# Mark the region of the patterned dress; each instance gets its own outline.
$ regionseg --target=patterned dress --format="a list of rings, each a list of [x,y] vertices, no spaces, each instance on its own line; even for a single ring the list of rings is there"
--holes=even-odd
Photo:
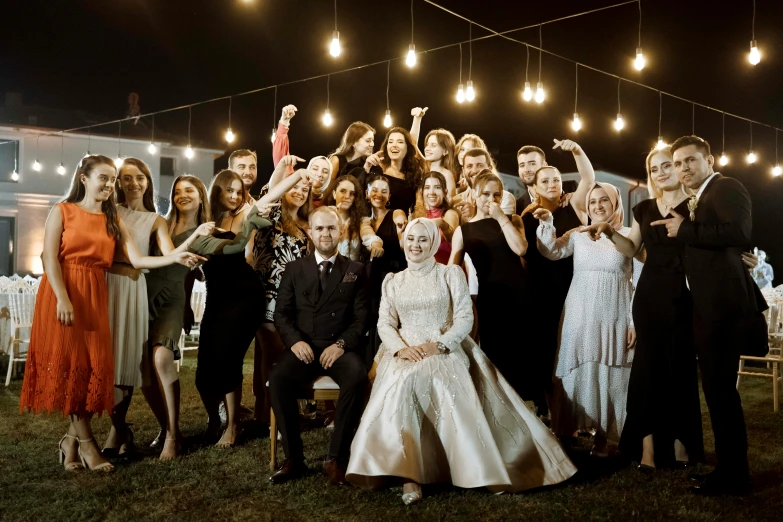
[[[256,231],[253,249],[255,259],[254,270],[264,286],[267,304],[265,315],[265,321],[274,322],[274,314],[277,292],[283,273],[288,262],[307,256],[308,237],[305,231],[301,230],[302,234],[301,238],[294,237],[285,232],[282,227],[282,205],[274,208],[268,217],[273,226]],[[262,189],[259,199],[263,198],[269,191],[269,186],[265,185]]]

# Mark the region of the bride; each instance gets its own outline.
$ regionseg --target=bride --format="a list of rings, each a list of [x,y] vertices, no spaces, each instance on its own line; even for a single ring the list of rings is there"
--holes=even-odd
[[[464,275],[458,266],[437,264],[434,259],[440,240],[438,228],[431,220],[420,218],[410,222],[404,231],[403,240],[408,269],[385,278],[377,330],[383,343],[376,357],[378,368],[370,399],[352,444],[346,478],[357,486],[377,488],[385,483],[403,484],[403,502],[410,504],[422,500],[421,484],[448,483],[464,488],[486,487],[495,492],[512,492],[561,483],[577,471],[552,434],[527,407],[489,360],[468,335],[473,323],[471,300]]]

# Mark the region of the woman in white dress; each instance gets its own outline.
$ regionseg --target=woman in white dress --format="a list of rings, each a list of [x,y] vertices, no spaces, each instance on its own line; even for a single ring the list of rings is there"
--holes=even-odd
[[[448,483],[464,488],[486,487],[493,491],[513,492],[560,483],[573,475],[576,469],[551,433],[525,405],[494,366],[468,335],[473,322],[472,306],[464,274],[458,266],[437,264],[434,258],[440,239],[438,227],[425,217],[409,222],[403,237],[408,269],[385,277],[377,329],[383,342],[377,356],[378,368],[370,399],[353,442],[346,476],[354,485],[376,488],[386,482],[403,484],[403,500],[407,505],[422,499],[421,484]]]
[[[559,347],[555,367],[555,393],[551,427],[559,437],[569,437],[578,430],[595,430],[594,455],[605,455],[607,440],[619,441],[626,415],[626,403],[635,339],[631,316],[634,268],[632,260],[617,252],[612,242],[605,238],[594,241],[578,227],[557,238],[551,212],[540,207],[533,215],[541,221],[537,231],[539,251],[551,261],[574,256],[574,274],[564,306]],[[631,229],[623,226],[623,207],[619,190],[611,184],[598,182],[588,193],[586,206],[592,223],[606,222],[621,235],[627,236]]]

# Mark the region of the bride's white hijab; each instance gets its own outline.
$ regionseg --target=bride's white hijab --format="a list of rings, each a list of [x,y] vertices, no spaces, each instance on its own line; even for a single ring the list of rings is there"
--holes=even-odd
[[[432,220],[425,218],[416,218],[408,223],[403,234],[403,247],[408,264],[408,270],[417,271],[429,267],[435,263],[434,256],[440,245],[440,235],[438,227]],[[412,231],[415,226],[423,227],[425,231],[425,235],[429,238],[429,250],[424,252],[425,257],[423,261],[417,262],[412,261],[408,256],[408,249],[407,240],[408,234]]]

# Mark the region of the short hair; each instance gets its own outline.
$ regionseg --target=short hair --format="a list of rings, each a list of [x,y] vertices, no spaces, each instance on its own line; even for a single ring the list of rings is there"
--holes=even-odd
[[[521,154],[527,154],[535,152],[541,155],[542,161],[546,162],[546,155],[544,151],[540,147],[529,145],[525,145],[519,149],[516,155],[517,159]]]
[[[702,153],[705,158],[711,155],[711,151],[709,143],[702,138],[694,135],[689,136],[684,136],[679,138],[670,145],[672,157],[676,150],[692,145],[696,146],[697,150]]]
[[[648,193],[653,198],[658,198],[662,197],[663,192],[654,182],[651,175],[651,159],[657,154],[667,154],[671,159],[672,155],[671,146],[667,146],[661,149],[654,147],[648,154],[645,161],[647,176]]]
[[[315,216],[321,213],[327,212],[333,214],[337,219],[339,225],[342,225],[342,219],[337,209],[333,206],[323,205],[310,212],[308,219],[308,223],[311,229],[313,225],[313,220]]]
[[[466,152],[463,158],[463,164],[464,162],[464,158],[471,157],[475,157],[486,156],[487,160],[488,167],[494,170],[495,167],[494,160],[488,150],[484,148],[475,147],[466,151]]]
[[[231,153],[228,159],[228,165],[229,169],[233,169],[234,165],[233,166],[233,161],[237,158],[249,156],[252,156],[257,163],[257,153],[248,149],[238,149]]]
[[[500,186],[501,192],[505,189],[501,178],[490,169],[482,169],[475,178],[473,188],[475,192],[473,193],[478,194],[484,187],[484,186],[490,182],[497,182]]]

